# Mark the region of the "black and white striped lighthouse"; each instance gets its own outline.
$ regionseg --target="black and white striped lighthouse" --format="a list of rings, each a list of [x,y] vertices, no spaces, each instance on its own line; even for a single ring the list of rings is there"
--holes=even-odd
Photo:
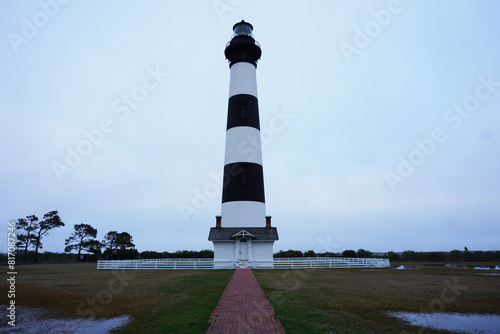
[[[257,64],[262,52],[259,44],[253,36],[253,27],[249,22],[241,21],[233,26],[234,34],[225,49],[225,55],[229,62],[230,72],[229,99],[228,105],[222,198],[221,216],[217,216],[216,227],[211,229],[209,240],[214,241],[215,255],[215,260],[228,260],[232,250],[233,259],[242,261],[255,260],[272,260],[272,244],[278,239],[277,230],[271,226],[271,217],[266,215],[260,127],[256,75]],[[233,241],[234,251],[227,243]]]
[[[226,46],[225,55],[229,62],[230,72],[230,80],[224,170],[224,177],[222,197],[222,226],[235,226],[254,227],[265,226],[265,202],[260,129],[257,93],[256,72],[257,63],[261,55],[261,50],[252,33],[253,27],[249,23],[242,21],[233,26],[234,33],[231,40]]]

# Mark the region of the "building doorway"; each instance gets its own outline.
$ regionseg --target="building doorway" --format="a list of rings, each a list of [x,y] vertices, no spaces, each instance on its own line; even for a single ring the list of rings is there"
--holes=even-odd
[[[244,261],[248,260],[248,243],[246,239],[245,238],[241,238],[243,239],[240,239],[240,260]]]

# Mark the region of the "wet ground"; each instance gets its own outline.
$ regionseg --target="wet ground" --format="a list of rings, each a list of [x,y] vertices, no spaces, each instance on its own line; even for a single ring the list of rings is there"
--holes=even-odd
[[[447,264],[444,266],[448,267],[466,269],[471,269],[490,270],[500,270],[500,265],[483,265],[463,264]]]
[[[500,270],[500,266],[498,265],[485,265],[463,264],[420,264],[418,265],[397,265],[391,266],[392,269],[396,269],[400,270],[405,269],[418,269],[424,267],[447,267],[465,269],[489,270]]]
[[[6,324],[8,323],[2,321],[2,327],[0,327],[0,332],[13,333],[45,334],[49,333],[54,334],[72,333],[79,334],[101,334],[108,333],[109,331],[118,329],[131,321],[130,317],[126,315],[109,319],[72,318],[63,318],[65,319],[56,318],[54,314],[42,309],[33,308],[18,306],[16,310],[15,328]],[[1,305],[2,314],[2,318],[5,318],[4,312],[6,305]]]
[[[389,315],[397,318],[403,321],[408,322],[412,325],[417,326],[431,328],[441,330],[446,330],[453,331],[457,333],[483,333],[487,334],[492,333],[500,333],[500,315],[494,315],[469,314],[449,313],[420,313],[398,312],[389,312]]]

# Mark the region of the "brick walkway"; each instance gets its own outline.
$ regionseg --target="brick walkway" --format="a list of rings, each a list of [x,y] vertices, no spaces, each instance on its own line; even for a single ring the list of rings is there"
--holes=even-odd
[[[207,332],[211,334],[250,334],[254,333],[265,334],[286,333],[280,322],[274,318],[274,311],[260,286],[251,269],[236,269],[234,274],[223,293],[209,321],[211,325]]]

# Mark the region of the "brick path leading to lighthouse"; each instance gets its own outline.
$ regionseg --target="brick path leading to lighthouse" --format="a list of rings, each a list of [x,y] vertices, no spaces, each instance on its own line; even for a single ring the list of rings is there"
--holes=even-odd
[[[260,286],[251,269],[236,269],[231,279],[223,293],[209,321],[211,325],[207,332],[211,334],[233,334],[240,333],[244,334],[259,333],[265,334],[286,333],[280,322],[280,321],[274,318],[274,311]]]

